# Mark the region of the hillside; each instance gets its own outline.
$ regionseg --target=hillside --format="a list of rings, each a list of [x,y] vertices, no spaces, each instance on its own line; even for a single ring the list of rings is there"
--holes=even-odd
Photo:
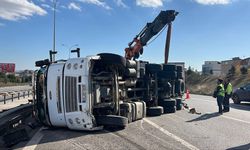
[[[190,72],[192,73],[187,73],[186,78],[186,89],[189,89],[190,93],[197,94],[208,95],[212,95],[213,92],[216,87],[216,85],[218,77],[217,77],[210,75],[211,76],[205,75],[201,75],[195,72]],[[231,82],[232,84],[234,89],[239,87],[247,83],[250,83],[250,73],[245,75],[239,74],[241,73],[237,73],[231,78]]]

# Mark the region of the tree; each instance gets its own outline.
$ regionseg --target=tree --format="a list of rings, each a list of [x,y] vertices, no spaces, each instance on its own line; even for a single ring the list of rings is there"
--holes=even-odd
[[[187,71],[187,75],[190,75],[194,73],[194,72],[191,67],[192,66],[189,66]]]
[[[241,69],[240,70],[242,75],[248,74],[248,69],[245,67],[241,67]]]
[[[16,78],[14,74],[8,74],[7,77],[10,82],[16,82]]]
[[[233,66],[229,69],[228,74],[230,76],[234,76],[235,74],[236,69],[235,66]]]
[[[0,78],[5,78],[5,74],[1,72],[0,73]]]

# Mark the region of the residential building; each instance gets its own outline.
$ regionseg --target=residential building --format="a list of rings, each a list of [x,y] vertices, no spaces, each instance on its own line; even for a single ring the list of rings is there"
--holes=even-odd
[[[242,59],[238,57],[235,57],[230,60],[225,60],[220,62],[218,61],[205,61],[205,62],[202,66],[202,74],[210,75],[211,74],[218,76],[224,76],[228,75],[230,69],[234,66],[234,67],[239,69],[243,67],[250,69],[250,57],[243,59]]]
[[[211,75],[220,76],[221,74],[221,63],[218,61],[205,61],[205,62],[202,66],[202,74],[207,75]]]

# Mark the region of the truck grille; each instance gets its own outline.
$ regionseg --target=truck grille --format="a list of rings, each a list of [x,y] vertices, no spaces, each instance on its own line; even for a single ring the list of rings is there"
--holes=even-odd
[[[66,76],[65,81],[65,98],[66,108],[66,112],[72,112],[77,111],[77,77],[74,77]]]

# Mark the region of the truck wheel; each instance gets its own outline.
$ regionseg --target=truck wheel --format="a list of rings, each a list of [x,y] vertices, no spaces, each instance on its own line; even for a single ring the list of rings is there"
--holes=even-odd
[[[96,55],[99,55],[101,58],[102,63],[105,63],[107,65],[115,65],[113,64],[117,65],[121,65],[122,67],[126,67],[126,59],[123,57],[119,55],[110,53],[101,53]]]
[[[128,118],[121,116],[111,115],[108,115],[104,116],[95,116],[97,124],[100,125],[106,126],[108,127],[112,126],[124,128],[128,125]]]
[[[163,71],[176,71],[177,70],[176,65],[171,65],[163,64]]]
[[[182,108],[182,100],[183,99],[179,98],[177,99],[176,100],[176,110],[181,110]]]
[[[159,64],[146,64],[146,72],[149,73],[153,74],[158,72],[162,70],[162,66]]]
[[[176,106],[176,100],[172,99],[162,99],[164,100],[159,100],[159,105],[165,108],[166,107],[172,107]]]
[[[184,90],[185,87],[184,82],[182,79],[178,79],[175,84],[175,93],[179,94],[180,95],[184,94],[185,90],[184,92],[185,88]]]
[[[177,79],[184,79],[183,72],[177,72]]]
[[[176,79],[177,77],[177,72],[175,71],[162,71],[158,73],[158,77],[160,78],[169,79]]]
[[[183,72],[183,67],[181,66],[177,66],[177,72]]]
[[[182,79],[181,86],[181,90],[182,96],[185,92],[185,84],[183,80]]]
[[[159,115],[163,114],[163,107],[159,106],[155,106],[157,107],[147,107],[146,110],[147,110],[146,113],[147,116],[161,116]]]
[[[232,97],[234,104],[240,104],[241,102],[238,95],[237,94],[233,94]]]
[[[164,113],[175,113],[176,111],[176,106],[172,107],[165,107],[164,109]]]
[[[176,105],[176,110],[182,110],[182,106],[183,106],[181,103],[180,105]]]

